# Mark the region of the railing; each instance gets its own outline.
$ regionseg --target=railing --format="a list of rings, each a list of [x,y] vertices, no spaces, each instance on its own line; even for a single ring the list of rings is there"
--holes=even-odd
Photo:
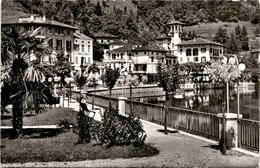
[[[259,121],[250,120],[244,119],[239,119],[238,122],[238,147],[247,149],[255,151],[259,151]]]
[[[219,138],[219,118],[214,114],[205,113],[191,110],[184,109],[172,107],[170,107],[167,119],[167,122],[168,126],[176,128],[193,134],[198,134],[198,135],[206,137],[210,139],[218,140]],[[136,102],[134,101],[132,102],[133,106],[134,113],[138,115],[142,118],[159,124],[164,124],[164,119],[165,115],[164,110],[164,106],[157,105],[146,103]],[[126,114],[130,114],[130,101],[126,100],[125,108]]]
[[[107,97],[96,95],[95,96],[92,94],[86,93],[82,94],[84,95],[84,101],[85,99],[86,103],[90,103],[91,104],[94,98],[94,104],[103,108],[108,108],[109,106],[109,97]],[[116,108],[118,103],[118,100],[115,98],[111,98],[111,103],[113,108]],[[71,98],[76,99],[80,96],[79,92],[72,91],[72,93]]]

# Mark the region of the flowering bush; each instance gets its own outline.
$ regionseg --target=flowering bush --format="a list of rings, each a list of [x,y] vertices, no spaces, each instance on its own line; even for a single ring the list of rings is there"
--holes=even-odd
[[[118,115],[118,111],[114,109],[110,108],[110,109],[105,111],[102,121],[101,125],[96,125],[95,131],[95,135],[91,137],[96,137],[101,143],[110,146],[128,145],[132,144],[136,146],[142,145],[146,139],[146,135],[141,123],[139,119],[134,114],[130,114],[130,116],[125,118]]]

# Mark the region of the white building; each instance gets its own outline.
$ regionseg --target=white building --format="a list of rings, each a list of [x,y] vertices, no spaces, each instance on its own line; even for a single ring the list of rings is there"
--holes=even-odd
[[[93,40],[83,34],[79,33],[79,28],[72,26],[56,21],[52,19],[49,19],[44,16],[34,15],[29,15],[22,17],[16,17],[2,18],[2,24],[1,22],[2,27],[7,27],[13,25],[13,26],[22,27],[27,31],[33,31],[40,27],[41,27],[41,31],[38,38],[52,37],[49,41],[49,45],[52,49],[52,53],[51,56],[45,56],[43,59],[44,62],[51,64],[53,64],[53,62],[56,58],[57,51],[64,51],[64,56],[68,58],[69,62],[71,62],[74,69],[80,73],[85,70],[85,66],[80,66],[82,65],[91,64],[93,61]],[[34,58],[31,57],[30,60]]]

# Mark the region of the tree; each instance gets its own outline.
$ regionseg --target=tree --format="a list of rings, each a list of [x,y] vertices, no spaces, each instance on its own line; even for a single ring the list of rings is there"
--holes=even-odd
[[[41,84],[43,84],[44,80],[44,72],[45,70],[40,61],[44,55],[47,48],[47,42],[50,38],[41,39],[37,38],[37,36],[41,30],[41,26],[32,32],[25,32],[23,28],[9,27],[10,28],[3,29],[1,33],[2,39],[1,52],[2,63],[5,67],[2,71],[2,77],[1,81],[2,91],[1,97],[5,98],[1,100],[7,100],[6,104],[11,103],[13,104],[12,112],[13,116],[13,129],[12,138],[19,138],[22,134],[23,118],[24,108],[28,105],[34,104],[35,97],[34,86],[37,85],[42,85],[42,87],[46,86]],[[5,95],[2,93],[9,93]],[[29,61],[33,59],[35,61]],[[5,89],[9,89],[8,91]]]
[[[248,37],[247,28],[244,26],[246,25],[244,25],[241,32],[241,39],[240,39],[242,43],[242,50],[244,51],[248,51],[249,50],[248,41]]]
[[[96,7],[95,5],[95,9],[94,13],[98,16],[102,16],[102,10],[99,2],[98,1]]]
[[[86,76],[82,74],[78,75],[80,74],[76,74],[76,76],[74,76],[74,80],[76,85],[79,87],[80,91],[80,95],[78,99],[80,105],[79,107],[79,111],[81,111],[81,102],[83,98],[82,93],[82,87],[87,84],[87,82],[88,76]]]
[[[165,96],[166,98],[164,112],[165,114],[164,129],[165,134],[168,134],[167,127],[167,119],[169,104],[168,99],[169,101],[169,94],[172,93],[173,93],[179,88],[180,84],[180,72],[179,65],[171,66],[173,65],[167,65],[164,63],[158,63],[157,66],[156,71],[157,69],[157,81],[159,82],[159,86],[163,88],[165,92]]]
[[[208,74],[213,83],[222,83],[227,85],[227,90],[229,87],[229,83],[231,80],[239,78],[241,74],[241,72],[238,68],[237,66],[226,64],[218,62],[214,62],[216,63],[213,63],[209,66],[205,68],[206,75],[207,74]],[[222,134],[220,144],[221,148],[222,146],[222,151],[225,156],[226,154],[226,129],[225,110],[225,105],[229,102],[228,100],[226,104],[223,100],[223,110],[222,108],[223,120]],[[225,99],[225,94],[223,94],[223,99]],[[228,94],[228,91],[225,93]]]
[[[227,43],[227,52],[233,54],[237,54],[240,50],[238,39],[236,37],[233,32],[230,34],[230,37]]]
[[[216,35],[215,33],[214,41],[218,42],[224,45],[225,46],[226,46],[228,39],[228,37],[227,30],[222,28],[223,27],[219,27],[219,30],[218,28]]]
[[[94,63],[88,68],[88,72],[89,74],[92,73],[89,77],[88,81],[90,82],[90,86],[91,84],[94,88],[94,95],[92,103],[92,110],[94,109],[94,105],[95,95],[96,87],[98,86],[98,82],[100,77],[98,74],[100,69],[99,69],[97,64],[95,63]]]
[[[238,48],[238,52],[240,52],[242,49],[242,38],[241,33],[242,35],[242,30],[240,26],[238,24],[235,28],[235,38],[237,39],[236,44]]]
[[[132,106],[132,88],[138,86],[139,82],[139,80],[137,75],[129,75],[127,76],[126,77],[126,83],[129,87],[130,91],[130,113],[133,113]]]
[[[67,84],[66,83],[65,78],[72,76],[70,75],[71,71],[71,66],[68,60],[69,60],[69,56],[65,56],[65,55],[64,51],[60,50],[57,55],[56,58],[56,60],[54,64],[54,71],[57,76],[60,77],[61,80],[60,81],[62,93],[63,99],[62,107],[64,107],[64,92],[65,92],[63,87]]]
[[[109,107],[111,107],[111,102],[112,90],[116,83],[120,75],[119,71],[118,69],[114,69],[114,70],[108,67],[106,67],[105,74],[102,75],[101,78],[103,82],[109,90]]]

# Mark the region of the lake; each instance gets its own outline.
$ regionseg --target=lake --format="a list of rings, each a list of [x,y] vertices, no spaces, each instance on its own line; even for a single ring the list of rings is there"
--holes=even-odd
[[[222,113],[222,102],[225,101],[226,103],[226,97],[224,97],[224,89],[219,89],[217,90],[208,90],[188,91],[178,92],[174,97],[176,98],[171,99],[173,106],[188,109],[204,112],[213,113],[217,114],[218,113]],[[243,118],[245,118],[259,121],[259,93],[253,90],[241,89],[240,94],[240,114],[243,114]],[[140,96],[139,98],[134,98],[133,100],[137,101],[163,105],[165,101],[165,96],[149,97],[144,97]],[[237,113],[238,106],[237,101],[237,90],[230,90],[230,113]]]

